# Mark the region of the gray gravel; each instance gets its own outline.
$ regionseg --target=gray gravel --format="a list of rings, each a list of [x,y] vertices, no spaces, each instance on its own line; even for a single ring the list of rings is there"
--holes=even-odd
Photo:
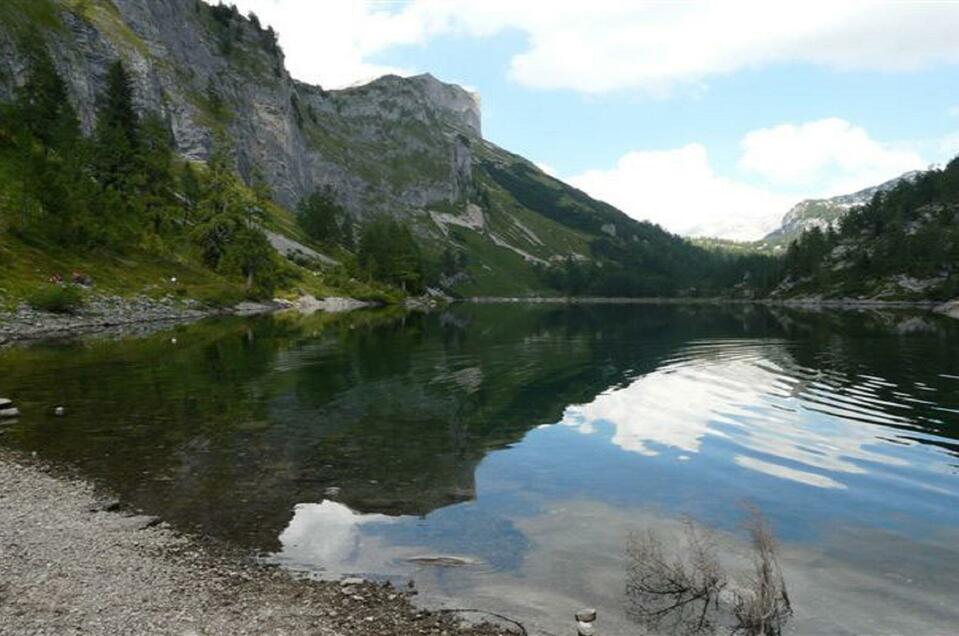
[[[464,634],[488,636],[509,633],[502,626],[465,624],[459,615],[421,610],[409,603],[413,590],[400,591],[387,584],[350,580],[345,584],[294,579],[282,570],[261,566],[199,537],[180,536],[157,518],[120,512],[116,502],[102,499],[89,484],[59,476],[35,461],[0,448],[0,634],[176,634],[310,634],[318,636],[401,634]]]
[[[78,314],[57,314],[35,310],[22,302],[14,311],[0,311],[0,345],[14,341],[71,336],[104,332],[114,332],[118,335],[141,335],[174,323],[191,322],[208,316],[226,314],[248,315],[273,311],[283,307],[276,303],[258,303],[244,302],[232,307],[218,309],[207,307],[191,299],[181,301],[170,298],[153,299],[142,295],[126,298],[112,296],[97,296],[90,299]]]
[[[141,296],[129,298],[99,296],[91,299],[78,314],[56,314],[34,310],[23,302],[13,311],[0,311],[0,343],[17,340],[89,333],[128,325],[196,320],[214,312],[189,301],[181,303],[170,299],[153,299]]]

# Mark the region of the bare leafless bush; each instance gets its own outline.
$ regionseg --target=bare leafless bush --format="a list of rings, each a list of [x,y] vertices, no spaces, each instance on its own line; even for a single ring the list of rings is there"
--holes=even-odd
[[[777,556],[777,547],[771,528],[758,509],[752,508],[748,525],[754,553],[753,558],[754,572],[747,585],[734,595],[733,614],[736,619],[735,632],[751,636],[780,636],[786,623],[792,615],[792,609],[781,568]]]
[[[714,535],[686,520],[676,548],[667,550],[661,537],[652,531],[634,534],[630,539],[627,548],[628,567],[626,588],[627,610],[632,618],[652,630],[674,634],[705,635],[722,631],[743,636],[780,636],[792,613],[783,575],[776,554],[776,543],[769,525],[757,509],[752,509],[748,526],[753,554],[753,573],[743,580],[732,580],[719,562]]]

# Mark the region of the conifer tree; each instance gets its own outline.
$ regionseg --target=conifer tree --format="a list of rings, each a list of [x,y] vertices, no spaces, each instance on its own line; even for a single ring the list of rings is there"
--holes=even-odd
[[[142,176],[139,164],[140,142],[140,122],[133,103],[133,83],[122,62],[118,60],[109,67],[105,92],[98,111],[95,138],[96,159],[98,180],[105,187],[113,188],[123,197],[132,199],[138,187],[142,185],[138,177]]]
[[[41,142],[46,149],[57,151],[69,151],[80,137],[80,128],[76,112],[70,101],[66,85],[58,73],[45,46],[37,35],[27,38],[26,53],[28,64],[27,80],[17,93],[16,112],[24,129]]]

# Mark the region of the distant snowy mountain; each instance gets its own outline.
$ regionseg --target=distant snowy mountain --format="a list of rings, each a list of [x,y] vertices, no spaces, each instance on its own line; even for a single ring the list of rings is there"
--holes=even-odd
[[[767,216],[760,217],[748,216],[739,216],[713,219],[705,223],[694,227],[683,233],[686,237],[695,238],[720,238],[721,240],[748,243],[756,240],[757,235],[773,231],[779,227],[779,218]]]

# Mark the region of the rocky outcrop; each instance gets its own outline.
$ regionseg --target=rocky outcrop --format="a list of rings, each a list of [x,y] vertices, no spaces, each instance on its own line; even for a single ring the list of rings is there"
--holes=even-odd
[[[912,171],[878,185],[849,194],[823,199],[806,199],[797,204],[784,215],[781,226],[762,239],[759,244],[772,249],[785,249],[789,243],[798,238],[803,233],[814,228],[825,230],[835,224],[851,208],[869,203],[876,194],[891,190],[903,181],[913,181],[922,172]]]

